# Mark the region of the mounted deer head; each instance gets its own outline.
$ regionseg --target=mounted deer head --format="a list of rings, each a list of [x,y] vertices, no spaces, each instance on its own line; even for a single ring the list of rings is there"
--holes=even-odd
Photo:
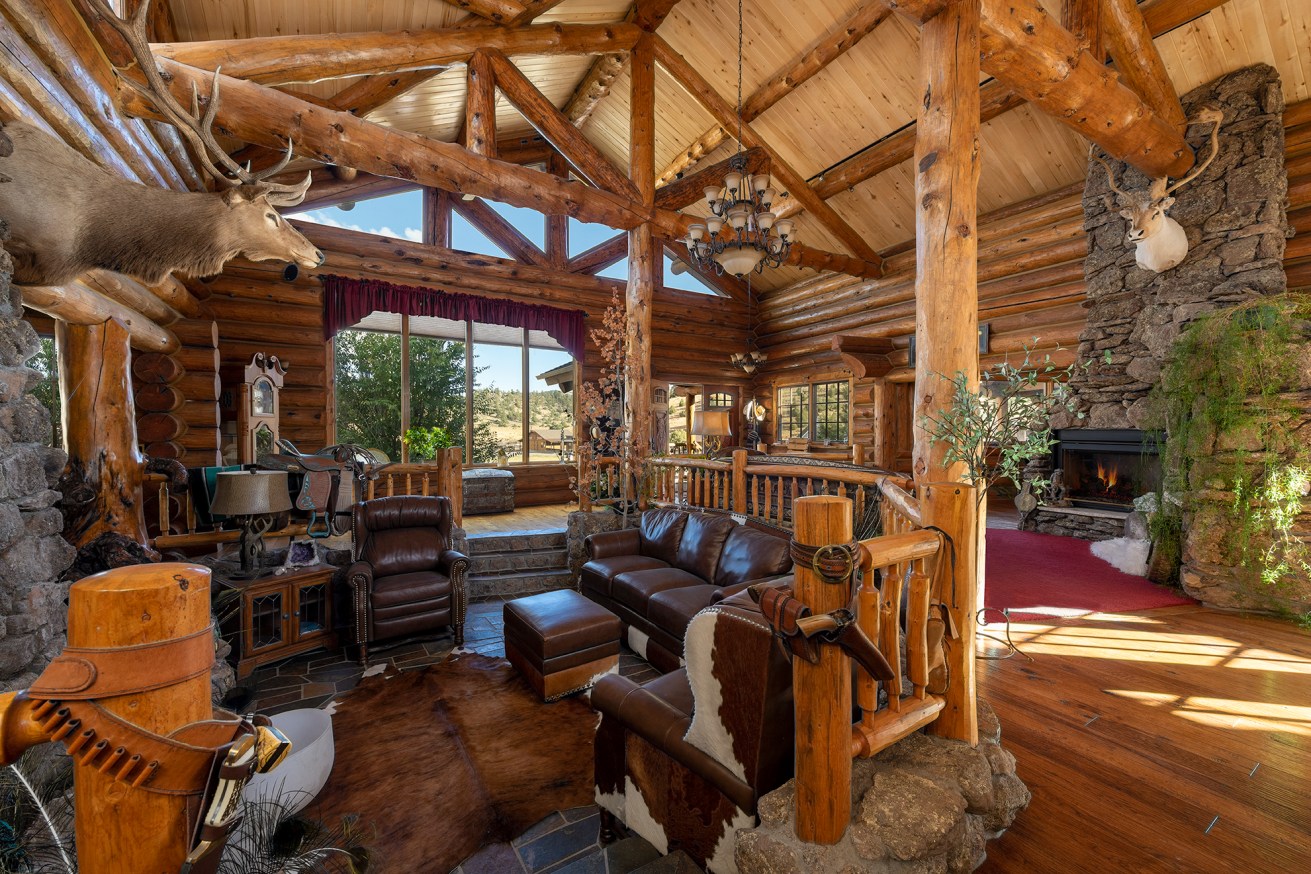
[[[1218,131],[1223,115],[1218,109],[1204,109],[1192,123],[1212,123],[1210,155],[1184,178],[1170,186],[1168,177],[1153,178],[1148,191],[1126,191],[1117,186],[1111,168],[1090,148],[1089,156],[1104,167],[1111,190],[1118,196],[1118,204],[1113,204],[1107,196],[1108,207],[1118,207],[1121,216],[1130,221],[1130,228],[1126,235],[1126,241],[1135,245],[1136,260],[1139,267],[1158,273],[1171,269],[1183,261],[1189,251],[1185,229],[1166,214],[1176,200],[1172,195],[1203,172],[1215,158],[1218,150]]]
[[[59,140],[32,125],[16,122],[1,125],[0,138],[12,143],[12,155],[0,148],[0,177],[11,179],[0,186],[0,213],[9,222],[11,235],[7,246],[15,262],[15,281],[24,285],[62,285],[91,268],[113,269],[154,285],[174,271],[199,277],[216,273],[233,257],[286,261],[313,268],[323,263],[324,255],[276,211],[302,202],[311,181],[310,173],[294,185],[268,181],[284,170],[293,155],[291,142],[279,163],[257,173],[231,159],[211,130],[220,105],[219,75],[216,70],[204,113],[194,88],[189,112],[173,96],[150,48],[146,33],[149,1],[140,4],[129,22],[117,17],[104,0],[87,0],[124,39],[145,80],[144,85],[124,76],[123,82],[149,100],[189,143],[196,158],[221,190],[202,194],[181,193],[140,185],[107,172]]]

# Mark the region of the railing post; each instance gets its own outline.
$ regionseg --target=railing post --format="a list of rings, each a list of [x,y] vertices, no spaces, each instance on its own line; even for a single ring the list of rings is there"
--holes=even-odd
[[[735,449],[732,454],[732,508],[734,513],[743,514],[747,513],[747,483],[746,470],[748,455],[748,451],[744,449]]]
[[[445,479],[445,487],[442,492],[450,497],[452,505],[453,519],[456,526],[462,526],[462,496],[463,484],[462,480],[463,458],[463,449],[456,447],[450,447],[441,451],[440,462],[439,479]]]
[[[978,567],[979,529],[975,487],[960,483],[935,483],[918,486],[923,527],[940,529],[951,540],[939,562],[939,570],[934,579],[934,598],[946,604],[958,636],[945,639],[947,671],[951,681],[945,695],[946,705],[939,717],[928,729],[931,733],[977,745],[978,737],[976,674],[975,670],[976,598]]]
[[[819,844],[835,844],[841,839],[849,823],[852,767],[852,716],[850,659],[839,647],[821,647],[817,665],[800,658],[792,660],[796,732],[796,836],[803,841]],[[852,536],[851,500],[834,496],[811,496],[798,498],[792,506],[795,524],[794,537],[799,544],[814,547],[851,542]],[[809,567],[799,563],[795,569],[795,596],[817,615],[846,607],[850,597],[850,583],[828,584]]]

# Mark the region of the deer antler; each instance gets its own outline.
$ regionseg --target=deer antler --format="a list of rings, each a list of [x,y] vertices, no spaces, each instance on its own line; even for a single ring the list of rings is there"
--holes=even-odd
[[[1201,111],[1192,124],[1200,124],[1209,122],[1213,125],[1210,138],[1211,150],[1209,155],[1205,162],[1196,166],[1187,176],[1166,189],[1165,194],[1168,196],[1191,181],[1203,172],[1215,158],[1218,152],[1218,130],[1223,118],[1223,114],[1220,110],[1213,108],[1208,108]]]
[[[1112,169],[1105,161],[1096,154],[1096,147],[1090,144],[1089,153],[1089,157],[1099,163],[1105,170],[1109,186],[1116,195],[1127,198],[1131,196],[1128,192],[1118,187],[1115,181]],[[1114,208],[1110,198],[1107,195],[1107,201],[1108,207]]]
[[[147,82],[144,86],[126,75],[121,79],[134,91],[151,102],[166,119],[174,125],[192,148],[205,171],[220,184],[231,187],[261,183],[266,186],[271,202],[276,198],[284,202],[279,205],[292,205],[303,198],[309,180],[293,185],[263,182],[284,169],[293,156],[293,143],[289,137],[286,152],[278,163],[262,171],[254,172],[234,161],[217,141],[212,129],[220,103],[220,68],[214,71],[206,108],[202,116],[198,91],[193,82],[191,112],[187,111],[172,95],[165,72],[161,71],[150,48],[147,29],[150,0],[143,0],[128,22],[114,13],[105,0],[88,0],[96,10],[124,40]],[[222,169],[214,163],[214,158],[222,165]],[[293,202],[286,202],[289,197],[296,197]]]

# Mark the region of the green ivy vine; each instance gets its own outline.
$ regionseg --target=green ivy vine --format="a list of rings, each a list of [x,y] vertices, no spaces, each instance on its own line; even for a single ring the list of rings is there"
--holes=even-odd
[[[1204,316],[1192,324],[1175,344],[1153,397],[1163,431],[1163,488],[1151,526],[1158,545],[1177,567],[1182,549],[1183,518],[1222,509],[1232,529],[1218,534],[1227,559],[1248,570],[1274,594],[1295,579],[1311,579],[1311,550],[1293,531],[1311,480],[1311,447],[1307,435],[1296,433],[1303,415],[1296,393],[1303,388],[1306,349],[1311,346],[1311,295],[1291,294],[1265,298]]]

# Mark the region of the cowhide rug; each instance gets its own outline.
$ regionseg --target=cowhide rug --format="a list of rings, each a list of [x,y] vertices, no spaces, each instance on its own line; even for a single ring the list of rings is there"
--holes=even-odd
[[[544,705],[505,661],[476,654],[461,654],[431,668],[368,678],[341,700],[333,720],[336,755],[332,776],[317,800],[317,815],[330,822],[352,812],[377,831],[376,847],[383,872],[447,872],[484,845],[512,840],[551,812],[593,803],[593,745],[597,716],[579,696]]]

